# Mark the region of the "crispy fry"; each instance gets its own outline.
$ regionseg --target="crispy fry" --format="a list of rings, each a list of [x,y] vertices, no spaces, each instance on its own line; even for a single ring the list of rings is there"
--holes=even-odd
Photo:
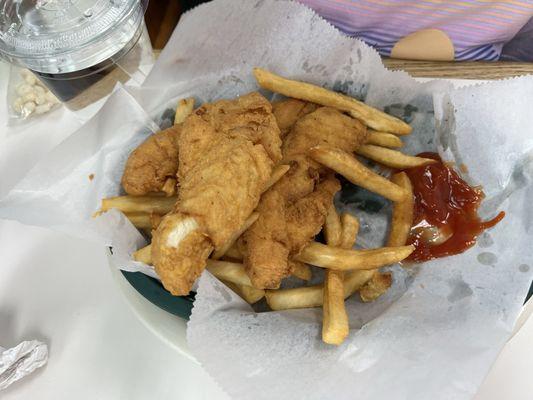
[[[265,291],[262,289],[257,289],[253,287],[249,286],[236,284],[231,282],[222,280],[222,281],[238,295],[249,304],[253,304],[257,302],[262,299],[265,295]]]
[[[393,175],[391,181],[405,189],[409,194],[401,201],[395,202],[393,206],[391,227],[388,239],[387,246],[403,246],[407,241],[413,223],[414,203],[413,188],[408,176],[404,171]]]
[[[401,201],[394,203],[393,207],[391,228],[388,236],[387,246],[403,246],[407,241],[412,224],[413,218],[414,199],[412,185],[406,173],[400,172],[392,176],[391,181],[405,189],[409,194]],[[386,292],[392,283],[392,277],[390,273],[381,273],[376,270],[371,279],[363,286],[359,292],[362,301],[366,302],[373,301]]]
[[[405,190],[367,168],[353,156],[341,150],[327,147],[318,146],[311,149],[309,153],[312,158],[318,162],[340,174],[353,183],[393,201],[398,201],[403,199],[406,194]]]
[[[275,311],[280,310],[319,307],[323,305],[323,285],[308,286],[290,289],[266,290],[265,297],[270,308]],[[358,290],[372,277],[374,270],[362,270],[358,271],[351,271],[346,273],[343,284],[344,288],[345,299],[352,295]]]
[[[356,241],[356,238],[360,227],[359,220],[354,216],[348,213],[343,213],[341,216],[342,232],[340,245],[339,247],[346,249],[352,248]]]
[[[176,192],[176,186],[177,182],[175,178],[167,178],[161,190],[164,192],[167,197],[175,196]]]
[[[315,285],[314,286],[302,287],[290,289],[270,290],[266,290],[265,295],[267,303],[271,309],[275,311],[282,310],[303,308],[318,307],[323,305],[323,285]]]
[[[396,263],[408,257],[414,250],[414,246],[386,247],[368,250],[349,250],[336,247],[327,246],[316,242],[312,242],[306,246],[296,258],[299,261],[324,268],[340,270],[365,270],[376,269],[385,265]]]
[[[347,298],[353,294],[366,284],[375,274],[377,270],[356,270],[345,273],[344,282],[345,297]],[[348,213],[344,213],[341,217],[342,226],[343,226],[342,242],[341,247],[348,249],[352,248],[355,244],[360,225],[357,218]]]
[[[270,179],[267,183],[263,191],[264,192],[265,192],[272,187],[275,183],[279,181],[284,174],[290,169],[290,165],[278,165],[273,171]]]
[[[244,269],[243,265],[240,263],[226,262],[228,261],[211,260],[211,259],[207,261],[207,269],[215,276],[219,279],[231,282],[240,285],[252,286],[249,278]]]
[[[177,199],[176,197],[148,196],[119,196],[103,199],[102,202],[102,206],[101,211],[107,211],[113,208],[115,208],[125,213],[142,212],[147,213],[166,214],[172,210]]]
[[[376,270],[356,270],[354,271],[350,271],[345,273],[344,284],[345,298],[349,297],[362,288],[375,274]]]
[[[147,213],[144,213],[135,212],[131,213],[125,213],[126,216],[134,226],[140,229],[151,229],[152,227],[151,215]]]
[[[399,137],[393,134],[385,132],[381,132],[373,130],[369,130],[368,133],[367,144],[379,145],[385,147],[398,148],[403,146],[403,143]]]
[[[341,241],[342,229],[341,221],[339,216],[336,210],[334,205],[332,204],[329,209],[326,218],[323,229],[325,238],[328,245],[336,247],[340,246]]]
[[[353,117],[361,120],[368,126],[376,130],[400,134],[409,134],[412,129],[409,125],[402,121],[381,111],[367,105],[353,98],[307,83],[287,79],[260,68],[254,68],[254,74],[257,81],[261,87],[286,96],[308,101],[322,105],[336,108],[349,113]]]
[[[212,256],[213,259],[217,260],[224,256],[228,249],[234,245],[237,240],[259,217],[259,213],[255,212],[250,215],[250,216],[245,222],[241,228],[233,234],[229,241],[225,243],[222,247],[214,252]]]
[[[374,145],[362,145],[357,149],[357,153],[367,158],[389,167],[399,169],[403,169],[417,167],[436,162],[436,160],[406,155],[398,151]]]
[[[133,259],[137,261],[142,262],[148,265],[152,265],[151,246],[152,245],[149,245],[145,247],[140,249],[133,253]]]
[[[176,125],[184,122],[187,117],[192,113],[194,106],[195,101],[194,98],[187,98],[185,99],[181,99],[178,103],[176,110],[174,122],[174,125]]]
[[[267,290],[265,295],[268,304],[271,309],[276,311],[280,310],[319,307],[323,305],[323,285],[310,286],[291,289]],[[346,273],[343,284],[344,288],[345,299],[351,296],[363,286],[374,275],[374,270],[362,270],[358,271],[351,271]]]
[[[343,283],[344,275],[343,271],[327,269],[323,289],[323,316],[322,339],[325,343],[340,345],[349,333],[349,327],[348,318],[344,303],[344,287]],[[342,241],[342,231],[341,220],[333,204],[330,208],[325,221],[324,230],[327,243],[332,246],[340,246]],[[350,249],[353,242],[349,242],[348,247]]]

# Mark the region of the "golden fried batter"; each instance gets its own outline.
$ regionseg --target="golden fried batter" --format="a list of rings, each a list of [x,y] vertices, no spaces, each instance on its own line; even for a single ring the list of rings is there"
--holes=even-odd
[[[287,227],[285,199],[280,191],[269,189],[262,197],[258,208],[259,218],[241,238],[238,243],[240,251],[245,255],[244,259],[247,272],[254,286],[258,287],[273,288],[277,287],[282,278],[289,275],[291,269],[287,263],[290,250],[290,242]],[[270,271],[267,275],[265,271]]]
[[[272,103],[274,115],[281,132],[281,137],[284,138],[289,132],[298,119],[316,110],[319,107],[315,104],[292,98],[283,100]]]
[[[188,294],[192,284],[204,268],[210,252],[223,246],[243,224],[257,206],[262,192],[272,172],[273,167],[281,158],[279,131],[269,102],[258,93],[252,93],[234,100],[224,100],[202,106],[191,114],[184,123],[179,141],[179,167],[178,171],[179,195],[174,212],[164,217],[153,236],[152,251],[154,265],[165,287],[176,296]]]
[[[306,155],[308,150],[313,147],[321,145],[327,145],[331,147],[338,148],[350,153],[366,142],[367,133],[366,128],[362,123],[357,120],[347,116],[335,109],[327,107],[322,107],[298,120],[293,129],[290,135],[285,138],[282,149],[284,160],[292,160],[298,155]]]
[[[260,216],[241,239],[240,248],[244,255],[244,264],[254,286],[258,288],[273,289],[278,288],[282,279],[290,274],[288,258],[298,254],[305,245],[320,231],[329,207],[332,203],[334,194],[341,188],[336,178],[322,166],[305,155],[310,147],[327,144],[353,153],[366,139],[366,129],[364,125],[332,108],[322,107],[304,116],[296,122],[284,141],[282,148],[283,157],[282,162],[291,166],[290,170],[263,196],[258,208]]]
[[[122,185],[127,194],[134,195],[145,195],[151,192],[158,192],[162,190],[167,178],[174,177],[178,169],[178,141],[181,130],[181,125],[176,125],[164,130],[156,133],[150,136],[131,153],[127,161],[122,179]]]

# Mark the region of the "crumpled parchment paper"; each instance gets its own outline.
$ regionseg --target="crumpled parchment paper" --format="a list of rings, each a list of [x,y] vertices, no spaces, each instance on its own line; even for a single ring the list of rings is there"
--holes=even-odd
[[[99,206],[99,198],[120,193],[120,177],[128,152],[151,132],[170,123],[177,99],[193,95],[200,102],[233,97],[257,89],[250,69],[259,65],[279,74],[329,87],[356,97],[407,120],[414,128],[403,149],[409,153],[438,149],[447,160],[465,163],[469,169],[467,179],[475,184],[484,184],[487,195],[481,214],[487,218],[504,209],[507,218],[479,238],[478,245],[464,254],[428,262],[409,270],[394,266],[394,287],[374,303],[362,304],[355,296],[346,302],[353,330],[344,344],[334,348],[320,341],[321,309],[257,313],[207,272],[202,275],[188,331],[190,349],[215,380],[235,399],[411,399],[471,399],[511,332],[533,275],[530,222],[531,174],[529,156],[532,145],[530,105],[532,99],[533,79],[526,77],[457,90],[445,82],[419,83],[404,73],[385,70],[377,53],[361,42],[344,36],[308,8],[295,2],[268,0],[215,0],[184,15],[173,36],[142,88],[118,88],[99,114],[45,158],[0,203],[0,216],[51,227],[112,245],[114,256],[125,269],[152,272],[149,268],[130,260],[131,253],[145,241],[119,212],[112,212],[92,221],[89,217]],[[378,196],[347,186],[337,199],[337,205],[356,214],[363,223],[358,243],[366,247],[380,247],[386,234],[390,205]]]

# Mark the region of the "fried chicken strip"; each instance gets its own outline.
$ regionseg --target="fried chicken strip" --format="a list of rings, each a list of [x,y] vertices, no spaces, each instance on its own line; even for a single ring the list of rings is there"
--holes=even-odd
[[[175,295],[188,295],[193,283],[205,267],[208,256],[215,249],[221,248],[244,223],[258,205],[262,191],[269,180],[274,166],[281,158],[279,131],[269,102],[258,93],[251,93],[234,100],[223,100],[210,104],[205,104],[194,112],[184,122],[179,140],[179,166],[178,170],[179,194],[175,209],[164,217],[153,236],[152,249],[153,262],[165,288]]]
[[[127,194],[132,195],[145,195],[152,192],[161,192],[168,178],[174,178],[178,169],[178,142],[181,130],[181,125],[175,125],[169,128],[151,135],[132,152],[127,160],[122,179],[122,185]]]
[[[274,115],[281,132],[281,138],[283,139],[290,131],[296,122],[298,120],[304,116],[316,110],[319,107],[315,104],[292,98],[281,100],[272,103]]]
[[[179,100],[173,127],[156,133],[150,136],[133,151],[128,158],[122,180],[122,184],[125,191],[131,195],[145,195],[152,192],[163,192],[170,196],[174,196],[176,189],[176,180],[175,176],[178,169],[178,141],[181,130],[181,124],[193,110],[194,104],[193,98]]]
[[[296,121],[284,141],[282,149],[283,157],[282,162],[291,166],[290,170],[267,192],[263,196],[258,208],[259,218],[244,235],[240,243],[240,249],[244,256],[244,265],[255,288],[268,289],[278,288],[282,279],[290,274],[290,267],[288,260],[301,251],[321,229],[334,195],[340,188],[339,183],[332,173],[308,157],[307,152],[310,148],[322,144],[338,147],[352,152],[366,141],[366,129],[364,125],[332,108],[321,107]]]

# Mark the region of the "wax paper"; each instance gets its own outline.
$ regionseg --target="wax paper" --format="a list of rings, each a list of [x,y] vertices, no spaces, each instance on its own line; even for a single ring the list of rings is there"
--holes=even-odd
[[[395,278],[391,289],[374,303],[364,304],[355,296],[346,302],[352,330],[345,343],[337,348],[321,343],[321,309],[257,313],[207,272],[202,275],[188,330],[189,347],[211,376],[235,399],[444,399],[471,399],[510,334],[532,278],[531,240],[529,199],[532,195],[529,156],[532,134],[528,105],[532,99],[533,79],[523,78],[458,90],[445,82],[418,83],[405,73],[385,70],[377,53],[359,41],[345,36],[310,10],[296,2],[267,0],[216,0],[185,14],[142,88],[118,88],[99,114],[33,168],[0,204],[0,216],[51,227],[98,240],[110,246],[124,269],[150,271],[148,267],[130,260],[131,252],[145,241],[119,212],[111,212],[93,221],[90,217],[101,197],[120,194],[119,180],[127,155],[147,134],[171,123],[177,99],[193,95],[198,103],[233,97],[258,89],[250,70],[254,66],[344,92],[408,121],[413,127],[413,134],[406,138],[404,151],[411,154],[424,150],[439,150],[447,160],[467,164],[469,182],[484,185],[487,193],[482,212],[487,219],[503,209],[507,214],[502,222],[479,238],[478,245],[463,254],[430,262],[408,269],[391,266]],[[370,248],[383,244],[390,212],[389,202],[346,183],[336,200],[338,208],[355,213],[362,222],[359,245]]]

